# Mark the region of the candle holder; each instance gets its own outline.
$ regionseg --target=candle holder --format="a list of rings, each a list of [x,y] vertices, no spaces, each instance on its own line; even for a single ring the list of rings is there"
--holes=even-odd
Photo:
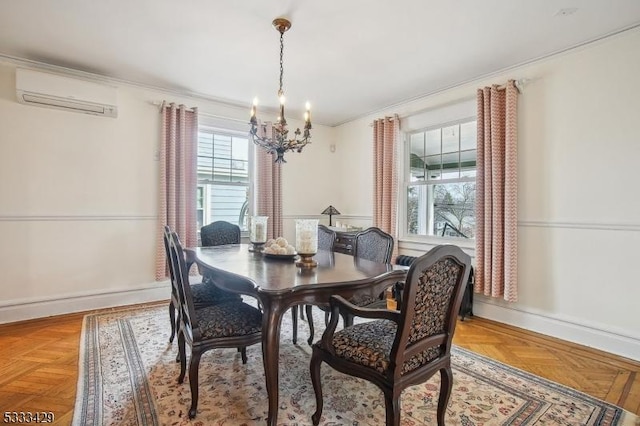
[[[317,262],[312,257],[317,253],[318,235],[318,219],[300,219],[296,221],[296,249],[301,259],[295,265],[302,268],[312,268],[317,266]]]
[[[267,226],[268,216],[250,216],[250,241],[252,245],[249,247],[249,251],[256,252],[261,252],[267,240]]]

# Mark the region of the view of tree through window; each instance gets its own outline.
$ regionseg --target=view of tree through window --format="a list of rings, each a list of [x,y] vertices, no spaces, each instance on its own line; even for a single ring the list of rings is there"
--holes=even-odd
[[[240,226],[242,230],[247,230],[247,214],[249,179],[249,142],[246,136],[242,136],[213,131],[202,127],[198,134],[197,161],[197,177],[198,181],[197,200],[197,218],[198,230],[204,225],[219,220],[223,220]]]
[[[407,197],[407,234],[456,238],[475,238],[476,154],[476,121],[472,120],[423,131],[410,133],[408,142],[409,168],[406,181]]]

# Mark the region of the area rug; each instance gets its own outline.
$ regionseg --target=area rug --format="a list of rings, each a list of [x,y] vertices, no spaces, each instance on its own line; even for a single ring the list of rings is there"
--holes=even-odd
[[[191,400],[188,381],[178,385],[179,365],[175,362],[177,343],[168,343],[170,329],[167,306],[163,305],[131,310],[119,310],[87,315],[84,320],[81,342],[77,395],[73,425],[265,425],[268,408],[260,344],[247,348],[248,363],[244,366],[236,349],[210,350],[202,356],[200,370],[200,393],[197,417],[191,421],[187,415]],[[454,384],[446,415],[446,425],[639,425],[638,417],[617,407],[571,389],[457,347],[453,351]],[[288,312],[283,319],[280,355],[280,390],[278,423],[282,425],[310,425],[316,403],[309,373],[310,348],[305,342],[308,331],[306,322],[299,321],[299,345],[292,345],[291,320]],[[322,377],[325,404],[321,425],[383,425],[385,416],[383,395],[373,384],[339,373],[323,364]],[[402,425],[434,425],[439,391],[439,374],[426,383],[409,388],[402,393]],[[314,322],[320,334],[325,323],[319,312]]]

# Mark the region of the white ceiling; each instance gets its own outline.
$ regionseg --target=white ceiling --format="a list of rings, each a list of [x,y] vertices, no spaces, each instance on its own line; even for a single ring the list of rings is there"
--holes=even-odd
[[[263,105],[275,107],[279,67],[279,35],[270,24],[274,18],[284,16],[292,20],[292,29],[285,34],[284,81],[289,116],[302,113],[305,101],[311,101],[314,123],[335,125],[383,108],[428,94],[640,25],[640,0],[322,0],[246,0],[242,1],[202,0],[179,1],[157,0],[0,0],[0,56],[31,60],[97,74],[108,77],[216,99],[248,108],[256,95]],[[575,13],[557,17],[558,10],[576,8]]]

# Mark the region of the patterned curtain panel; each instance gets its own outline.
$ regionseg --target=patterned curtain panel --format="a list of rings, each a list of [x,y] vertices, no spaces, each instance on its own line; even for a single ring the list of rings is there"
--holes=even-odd
[[[197,245],[196,214],[196,189],[197,185],[196,168],[198,120],[197,108],[189,109],[183,105],[177,106],[173,103],[169,105],[163,104],[161,109],[162,121],[159,167],[159,204],[157,228],[156,255],[156,280],[164,280],[168,275],[165,251],[163,241],[164,226],[167,225],[178,234],[184,247],[192,247]]]
[[[267,153],[263,148],[255,145],[254,149],[255,167],[255,196],[255,215],[268,216],[267,238],[274,238],[282,236],[283,232],[282,205],[282,192],[281,165],[274,162],[276,155]],[[267,133],[272,133],[271,123],[267,123]]]
[[[396,114],[394,117],[386,117],[373,122],[374,180],[373,225],[393,236],[395,241],[392,257],[392,263],[397,254],[397,201],[398,187],[397,164],[397,144],[399,140],[399,118]]]
[[[476,256],[475,291],[493,297],[503,297],[505,301],[513,302],[517,301],[517,117],[517,104],[518,90],[515,85],[515,81],[510,80],[504,89],[498,86],[487,87],[477,90],[477,181],[476,204]]]

